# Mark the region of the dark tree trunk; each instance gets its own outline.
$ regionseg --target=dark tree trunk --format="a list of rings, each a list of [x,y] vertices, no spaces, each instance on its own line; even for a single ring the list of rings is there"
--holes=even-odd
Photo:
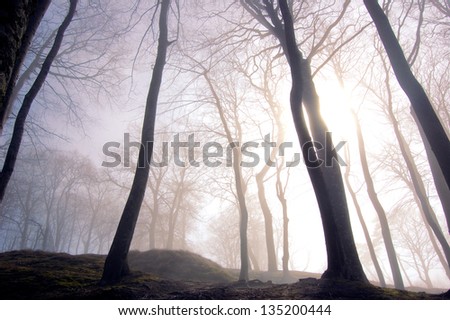
[[[129,273],[129,268],[127,258],[132,239],[147,185],[148,178],[153,147],[156,114],[158,98],[162,80],[163,71],[166,61],[167,49],[170,44],[168,40],[168,15],[170,4],[170,0],[162,0],[160,11],[159,24],[159,37],[157,54],[147,99],[142,131],[141,144],[138,159],[138,164],[128,199],[125,206],[111,247],[105,262],[101,283],[105,285],[117,282],[123,277]]]
[[[22,64],[32,39],[51,1],[51,0],[6,0],[2,5],[1,19],[0,46],[0,69],[1,67],[0,76],[1,86],[0,95],[0,134],[6,121],[8,115],[7,108]]]
[[[447,185],[450,189],[450,142],[441,123],[440,122],[427,96],[422,87],[413,74],[405,57],[401,47],[391,27],[388,19],[376,0],[364,0],[365,5],[374,22],[391,64],[397,79],[400,85],[407,96],[416,115],[417,122],[423,129],[433,152],[442,171]]]
[[[437,192],[445,215],[447,224],[448,231],[450,234],[450,189],[446,183],[445,178],[441,169],[437,161],[435,154],[432,152],[430,144],[426,135],[421,125],[417,118],[417,115],[411,107],[411,112],[418,125],[418,128],[423,141],[428,160]]]
[[[51,65],[59,50],[66,30],[71,22],[76,10],[78,0],[70,0],[70,7],[67,15],[59,28],[52,47],[48,54],[36,79],[24,99],[21,107],[17,115],[11,140],[0,177],[0,202],[2,201],[8,184],[14,169],[21,143],[26,120],[32,104],[43,84],[49,72]]]
[[[437,218],[427,196],[426,190],[420,175],[412,157],[412,154],[407,144],[401,131],[392,109],[392,105],[390,102],[388,109],[389,116],[393,126],[396,137],[398,141],[401,153],[406,163],[407,167],[415,193],[419,201],[427,222],[431,228],[442,248],[447,261],[447,265],[450,266],[450,247],[447,241],[437,220]]]
[[[393,277],[395,288],[402,290],[404,290],[404,285],[397,257],[392,239],[390,230],[385,211],[378,198],[369,169],[364,142],[360,125],[356,115],[354,115],[358,141],[360,158],[367,189],[367,192],[379,219],[383,238],[385,245]]]
[[[312,79],[309,75],[304,75],[306,62],[296,44],[294,28],[291,14],[286,0],[280,0],[279,3],[284,23],[284,34],[276,33],[283,48],[291,69],[292,85],[290,100],[292,114],[305,161],[308,165],[308,170],[318,203],[323,223],[328,260],[328,267],[323,276],[325,278],[344,279],[368,282],[359,259],[353,237],[342,178],[339,166],[333,161],[328,165],[318,165],[319,158],[315,152],[308,152],[306,146],[311,145],[311,138],[303,115],[302,100],[304,92],[313,99],[318,96],[313,89]],[[325,133],[327,129],[320,116],[318,101],[312,103],[305,101],[315,142],[325,142]],[[305,84],[304,77],[308,76],[309,81]]]

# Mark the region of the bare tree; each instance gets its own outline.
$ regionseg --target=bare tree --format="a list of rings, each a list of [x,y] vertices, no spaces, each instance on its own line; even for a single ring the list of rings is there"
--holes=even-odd
[[[450,165],[448,161],[450,158],[450,142],[441,123],[434,110],[424,90],[411,71],[410,67],[401,47],[392,29],[388,19],[379,5],[377,0],[364,0],[365,5],[374,22],[381,40],[384,46],[395,74],[400,85],[407,96],[416,115],[416,118],[426,134],[427,139],[443,173],[447,184],[450,189]]]
[[[147,184],[149,173],[153,147],[155,126],[156,113],[158,102],[158,98],[161,85],[164,67],[166,62],[167,50],[170,44],[168,37],[168,16],[170,5],[170,0],[164,0],[160,3],[159,32],[158,49],[147,99],[141,138],[141,144],[138,159],[138,164],[131,189],[115,236],[106,260],[101,281],[102,284],[108,284],[116,282],[129,273],[129,269],[127,258],[136,223],[144,196]]]
[[[291,69],[292,85],[290,100],[292,114],[303,154],[319,206],[325,235],[328,259],[328,268],[322,277],[327,278],[341,278],[367,282],[367,280],[358,257],[351,228],[344,188],[339,166],[333,161],[324,165],[325,158],[323,150],[315,151],[313,141],[320,143],[322,147],[333,142],[326,140],[327,128],[320,115],[318,98],[312,78],[310,62],[304,58],[297,45],[292,15],[287,1],[279,0],[279,7],[275,5],[274,1],[265,0],[261,2],[241,1],[245,8],[279,41]],[[323,39],[325,39],[327,34],[342,17],[348,5],[348,0],[344,5],[341,13],[335,22],[330,25]],[[310,121],[312,136],[310,134],[304,117],[302,103],[307,111]],[[320,41],[314,47],[314,51],[322,45],[324,41]],[[308,151],[312,148],[312,152]]]
[[[15,122],[13,135],[9,147],[0,176],[0,201],[2,201],[5,193],[6,188],[13,172],[17,157],[20,147],[24,130],[25,123],[32,104],[43,84],[50,70],[51,65],[59,50],[66,30],[71,22],[76,10],[78,0],[70,0],[70,5],[68,13],[58,30],[54,43],[43,64],[38,76],[26,96],[23,102]]]
[[[0,76],[1,82],[0,89],[0,135],[7,117],[7,109],[20,69],[33,37],[51,1],[52,0],[35,0],[33,1],[7,1],[3,6],[3,16],[8,18],[2,22],[2,31],[0,34],[1,51],[2,58]]]
[[[364,176],[369,197],[378,216],[380,222],[383,239],[385,244],[394,281],[394,284],[397,289],[404,290],[404,286],[403,281],[398,263],[396,251],[394,246],[388,221],[386,215],[386,213],[378,197],[369,168],[361,127],[357,118],[356,114],[354,114],[358,140],[359,149],[361,165],[363,170]]]

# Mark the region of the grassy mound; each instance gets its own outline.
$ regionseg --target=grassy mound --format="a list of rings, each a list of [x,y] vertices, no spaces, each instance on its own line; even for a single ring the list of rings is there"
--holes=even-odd
[[[99,284],[105,257],[96,255],[84,255],[74,256],[66,254],[29,251],[19,251],[0,253],[0,299],[166,299],[271,299],[411,299],[450,299],[450,292],[437,295],[380,288],[376,286],[346,281],[327,281],[311,278],[304,279],[290,284],[277,284],[255,280],[246,283],[234,282],[225,282],[230,276],[216,264],[195,254],[181,251],[170,252],[158,250],[147,252],[134,252],[130,254],[130,262],[135,269],[139,268],[150,273],[135,271],[116,285],[108,286],[100,286]]]
[[[233,280],[232,276],[216,263],[197,254],[191,252],[178,250],[177,251],[161,250],[151,250],[144,252],[132,251],[129,255],[129,264],[131,269],[156,275],[162,278],[173,280],[192,281],[218,283],[229,282]]]

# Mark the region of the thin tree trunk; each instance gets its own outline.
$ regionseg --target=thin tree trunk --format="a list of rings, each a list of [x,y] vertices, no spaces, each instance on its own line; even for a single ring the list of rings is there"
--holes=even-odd
[[[250,245],[248,249],[249,254],[249,258],[251,262],[252,268],[254,271],[259,272],[260,270],[260,269],[257,258],[254,253]]]
[[[42,64],[43,56],[45,50],[47,50],[55,36],[58,29],[55,29],[45,42],[39,49],[35,57],[28,67],[20,76],[15,84],[11,94],[7,93],[9,101],[1,111],[2,115],[0,116],[3,120],[3,126],[4,126],[8,119],[11,113],[14,104],[21,90],[25,84],[27,80],[29,80],[32,74],[37,71]],[[0,127],[0,135],[3,128],[3,127]]]
[[[137,166],[132,186],[125,206],[111,247],[106,259],[102,277],[101,284],[109,284],[117,282],[126,275],[130,273],[127,258],[146,188],[149,174],[150,162],[152,156],[155,126],[156,113],[159,93],[161,85],[164,68],[166,61],[167,50],[170,44],[168,40],[168,15],[170,4],[170,0],[162,0],[160,9],[158,50],[146,103],[146,107],[143,124],[142,134]]]
[[[239,229],[240,239],[240,254],[241,266],[240,270],[239,281],[249,281],[249,265],[248,242],[247,232],[248,228],[248,212],[245,197],[245,187],[242,175],[241,166],[242,155],[239,146],[235,144],[222,107],[221,101],[206,70],[203,74],[213,96],[216,107],[229,145],[232,146],[232,155],[233,159],[232,164],[235,180],[236,193],[239,207],[240,221]],[[238,124],[237,119],[236,122]]]
[[[422,127],[427,139],[443,173],[447,185],[450,189],[450,142],[441,123],[440,122],[424,90],[413,74],[405,57],[401,47],[391,27],[388,19],[379,5],[377,0],[364,0],[365,5],[374,22],[391,64],[397,79],[400,85],[407,96],[415,113],[418,124]]]
[[[350,177],[350,164],[347,160],[347,165],[344,177],[345,182],[348,190],[351,196],[364,234],[371,258],[375,268],[379,281],[381,287],[386,287],[386,282],[382,270],[378,261],[372,241],[363,215],[359,203],[357,196],[351,185],[349,177]]]
[[[263,169],[270,168],[266,165],[256,176],[257,187],[258,191],[258,197],[260,205],[263,215],[264,219],[265,231],[266,244],[268,263],[268,272],[277,271],[277,265],[275,249],[272,213],[271,213],[265,194],[264,177],[267,172],[268,171]]]
[[[378,216],[380,223],[383,238],[388,256],[389,261],[393,277],[395,287],[398,289],[404,290],[404,285],[394,246],[392,239],[390,230],[385,211],[378,198],[378,196],[375,190],[374,183],[370,173],[366,154],[364,141],[359,121],[354,113],[353,114],[357,131],[357,134],[361,164],[369,197]]]
[[[402,271],[404,276],[405,276],[406,280],[409,284],[410,288],[411,286],[412,288],[413,284],[406,271],[404,267],[403,263],[401,259],[397,260],[399,261],[399,265]]]
[[[281,170],[281,166],[278,166],[277,169],[276,182],[276,186],[277,196],[282,206],[283,220],[283,254],[282,261],[283,279],[288,280],[290,276],[289,271],[289,260],[290,256],[289,251],[289,222],[287,206],[287,201],[285,197],[285,190],[282,185],[280,176]]]
[[[66,30],[71,22],[75,12],[78,0],[70,0],[70,7],[67,15],[59,28],[52,47],[49,52],[35,81],[25,97],[17,116],[11,140],[0,176],[0,202],[2,201],[8,184],[14,169],[21,143],[23,135],[26,120],[32,104],[43,84],[49,72],[51,65],[59,50]]]

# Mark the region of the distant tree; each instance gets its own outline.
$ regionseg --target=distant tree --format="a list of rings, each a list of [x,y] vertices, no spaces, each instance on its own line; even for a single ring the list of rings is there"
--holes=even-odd
[[[373,263],[379,280],[380,286],[386,287],[386,282],[384,276],[374,249],[373,242],[371,238],[370,233],[364,218],[363,214],[357,195],[356,191],[354,190],[350,181],[350,176],[351,162],[350,157],[347,151],[345,160],[347,165],[344,175],[344,180],[352,199],[362,228],[369,252],[371,258]]]
[[[228,143],[232,148],[232,165],[235,181],[235,187],[237,202],[239,206],[240,224],[239,223],[240,237],[240,249],[241,265],[239,279],[241,281],[249,281],[249,260],[248,237],[247,233],[248,229],[248,221],[249,217],[248,208],[246,202],[246,192],[247,188],[243,176],[241,163],[242,159],[241,147],[236,145],[236,141],[242,141],[242,133],[241,125],[238,118],[238,96],[232,96],[230,100],[232,105],[229,106],[231,117],[227,115],[227,111],[223,104],[223,99],[221,99],[217,91],[217,85],[215,85],[209,74],[209,70],[204,69],[203,76],[213,97],[213,102],[217,110]],[[235,127],[235,136],[231,129]]]
[[[370,171],[366,153],[364,140],[360,123],[355,113],[354,115],[354,120],[356,127],[358,142],[361,165],[362,167],[368,195],[379,218],[383,239],[386,249],[394,281],[394,284],[397,289],[404,290],[404,285],[401,273],[395,248],[385,210],[378,197]]]

